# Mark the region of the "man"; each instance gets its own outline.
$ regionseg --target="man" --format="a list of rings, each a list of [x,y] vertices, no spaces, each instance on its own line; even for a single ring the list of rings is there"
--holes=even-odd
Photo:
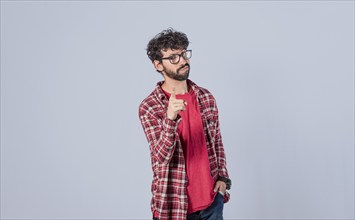
[[[158,82],[154,90],[139,106],[139,116],[150,147],[150,152],[153,172],[151,208],[154,220],[178,220],[191,219],[223,220],[223,204],[229,200],[229,193],[225,190],[230,188],[231,183],[226,166],[226,160],[219,127],[218,111],[214,97],[208,90],[198,86],[188,78],[190,70],[190,59],[193,51],[187,49],[189,44],[188,37],[183,33],[170,29],[163,31],[150,40],[147,47],[147,54],[157,71],[162,74],[164,81]]]

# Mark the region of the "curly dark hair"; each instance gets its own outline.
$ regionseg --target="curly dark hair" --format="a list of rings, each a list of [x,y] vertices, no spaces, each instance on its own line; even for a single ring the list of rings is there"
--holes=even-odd
[[[155,36],[154,38],[150,40],[147,46],[147,54],[149,58],[152,62],[155,60],[159,60],[160,62],[163,55],[160,50],[173,49],[187,49],[188,45],[189,45],[189,41],[186,35],[186,34],[177,31],[172,28],[168,28]]]

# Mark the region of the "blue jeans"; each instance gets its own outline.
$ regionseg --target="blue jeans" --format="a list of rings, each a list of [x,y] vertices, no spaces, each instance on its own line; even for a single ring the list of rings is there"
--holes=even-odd
[[[223,210],[224,202],[223,204],[224,197],[219,193],[217,193],[213,202],[209,207],[203,210],[192,213],[187,216],[187,220],[223,220]]]
[[[192,213],[187,216],[187,220],[223,220],[223,210],[224,202],[223,204],[224,197],[219,193],[217,193],[213,202],[209,207],[203,210]],[[158,220],[160,219],[154,218],[152,219],[154,220]]]

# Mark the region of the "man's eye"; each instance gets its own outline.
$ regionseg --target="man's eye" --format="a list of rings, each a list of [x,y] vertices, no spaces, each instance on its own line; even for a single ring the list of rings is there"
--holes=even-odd
[[[171,57],[170,55],[170,60],[174,61],[178,59],[180,57],[177,55],[172,55]]]

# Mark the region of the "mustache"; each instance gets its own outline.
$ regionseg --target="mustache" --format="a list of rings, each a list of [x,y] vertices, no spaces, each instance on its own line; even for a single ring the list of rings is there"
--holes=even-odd
[[[187,66],[188,67],[190,68],[190,66],[187,62],[185,65],[181,66],[178,70],[178,71],[182,69]]]

